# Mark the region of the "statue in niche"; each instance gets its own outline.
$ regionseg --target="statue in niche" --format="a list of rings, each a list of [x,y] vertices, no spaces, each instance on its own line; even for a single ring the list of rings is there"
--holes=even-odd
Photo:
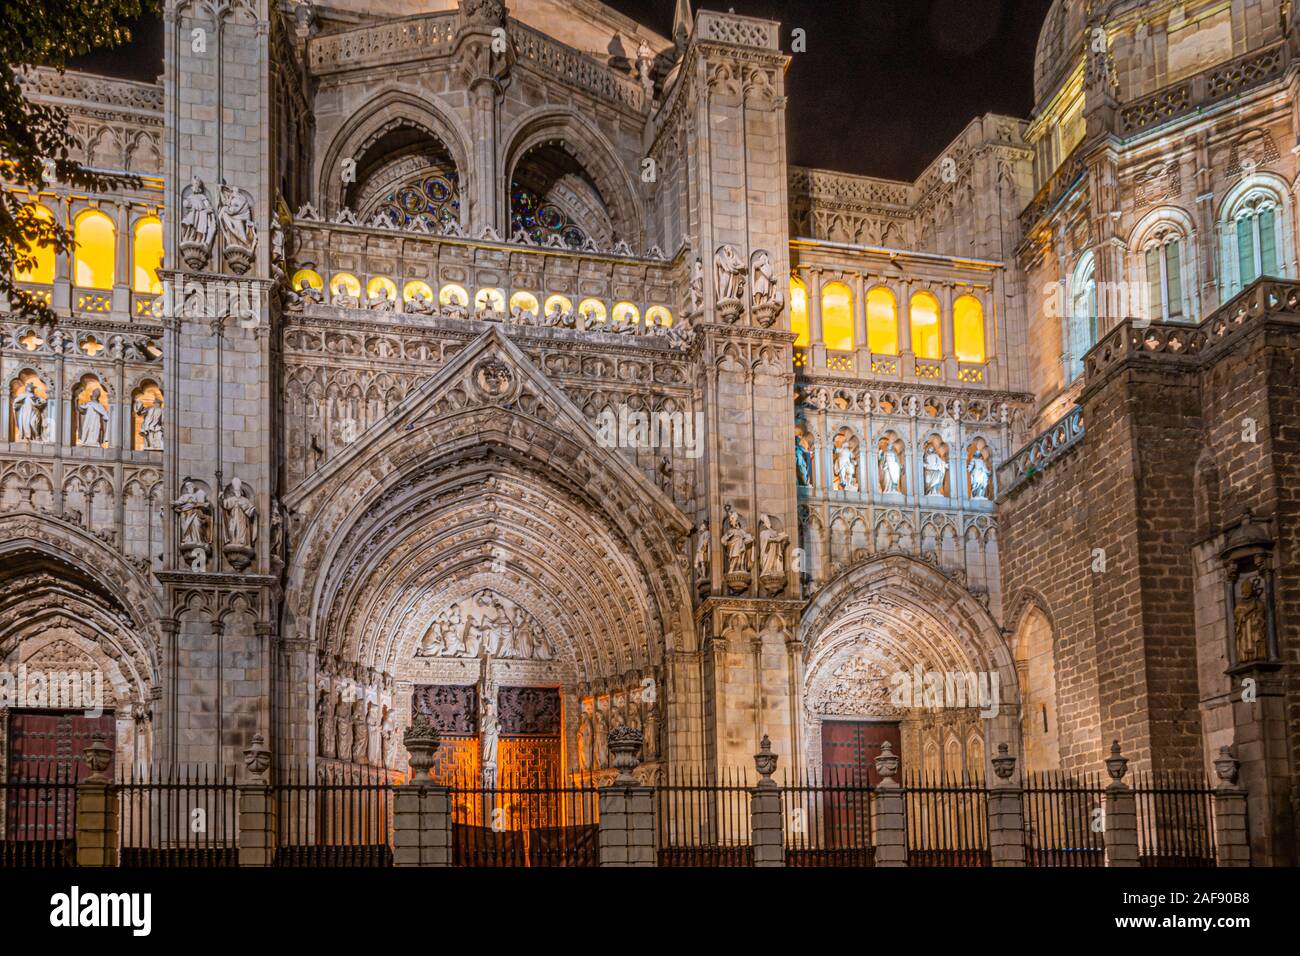
[[[922,460],[925,495],[942,495],[944,482],[947,470],[947,464],[934,445],[927,445]]]
[[[901,481],[901,461],[894,441],[886,438],[879,453],[879,462],[881,486],[881,490],[886,493],[900,493]]]
[[[991,476],[991,472],[982,450],[979,450],[972,456],[967,465],[970,484],[971,499],[987,499],[989,495],[989,488]]]
[[[698,256],[692,264],[687,296],[687,317],[697,316],[702,313],[704,305],[704,269],[702,260]]]
[[[318,756],[332,758],[335,753],[334,747],[335,743],[334,720],[332,709],[332,701],[328,693],[322,691],[318,696],[317,717]]]
[[[709,522],[706,520],[701,522],[697,532],[697,541],[694,558],[694,566],[697,582],[707,582],[709,578],[710,546],[710,535]]]
[[[603,706],[600,700],[595,701],[594,755],[593,764],[596,769],[603,769],[609,766],[608,737],[609,723],[607,711],[607,705]]]
[[[381,716],[379,706],[371,703],[367,709],[366,723],[367,727],[367,762],[373,766],[380,766],[382,762]]]
[[[592,769],[593,761],[593,749],[594,735],[592,705],[591,700],[584,700],[579,718],[577,733],[577,756],[579,770],[584,771]]]
[[[647,758],[658,756],[658,732],[659,724],[658,695],[654,695],[646,704],[646,710],[644,718],[643,735],[643,755]]]
[[[48,404],[47,400],[40,397],[36,390],[34,382],[28,381],[13,401],[15,428],[15,434],[18,440],[33,442],[42,440],[44,433],[44,410]]]
[[[226,523],[226,550],[237,549],[252,551],[256,541],[256,507],[250,491],[239,478],[234,477],[221,501]]]
[[[82,446],[102,447],[106,445],[109,419],[109,410],[102,400],[102,389],[92,387],[88,401],[77,404],[80,414],[80,426],[77,443]]]
[[[1237,664],[1269,659],[1267,627],[1267,610],[1262,579],[1257,574],[1240,578],[1240,592],[1234,603],[1233,619]]]
[[[182,493],[173,503],[173,509],[180,517],[180,550],[189,557],[191,570],[201,572],[205,570],[208,547],[208,523],[211,506],[205,490],[197,486],[194,481],[186,479],[182,487]]]
[[[754,536],[746,531],[741,518],[732,505],[728,504],[725,508],[724,529],[720,540],[726,552],[726,572],[728,576],[749,574],[751,565],[751,547]]]
[[[404,311],[409,314],[430,315],[434,310],[434,301],[431,296],[426,296],[422,290],[417,288],[412,292],[411,296],[404,305]]]
[[[365,705],[362,701],[358,701],[353,705],[352,744],[351,758],[353,763],[362,764],[366,762],[368,750],[368,734]]]
[[[335,717],[336,739],[335,752],[339,759],[348,760],[352,751],[352,724],[348,706],[341,701],[336,706]]]
[[[498,742],[500,727],[495,696],[488,688],[481,698],[480,707],[480,730],[482,741],[482,763],[485,768],[495,768],[497,759]]]
[[[207,266],[217,227],[217,220],[213,205],[201,178],[195,174],[188,186],[183,189],[181,199],[182,212],[180,245],[182,257],[191,269],[202,269]]]
[[[146,450],[163,450],[163,407],[161,402],[147,403],[138,398],[134,404],[134,410],[140,420],[140,432]]]
[[[795,441],[795,459],[797,479],[800,485],[808,487],[812,486],[812,459],[810,451],[802,437],[796,434]]]
[[[766,250],[758,250],[753,256],[752,297],[754,311],[761,325],[770,326],[783,309],[785,304],[784,295],[778,287],[770,255]]]
[[[858,490],[857,471],[857,456],[851,442],[846,437],[835,450],[835,479],[838,491],[854,491]]]
[[[236,274],[244,274],[252,263],[257,244],[257,233],[252,196],[245,190],[231,186],[223,180],[220,185],[221,203],[218,220],[222,233],[227,264]]]
[[[786,553],[789,543],[789,534],[774,527],[774,520],[771,515],[763,514],[760,518],[759,549],[760,553],[760,578],[784,578],[786,567]]]
[[[745,288],[745,264],[733,245],[725,244],[719,247],[715,255],[715,288],[718,302],[738,302],[743,299]]]

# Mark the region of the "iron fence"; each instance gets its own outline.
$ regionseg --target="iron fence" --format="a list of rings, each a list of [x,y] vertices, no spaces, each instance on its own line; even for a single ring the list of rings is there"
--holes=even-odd
[[[235,866],[238,861],[238,797],[233,770],[200,766],[175,766],[151,771],[134,769],[117,784],[119,823],[119,863],[126,867]]]
[[[821,781],[812,776],[802,783],[783,782],[781,790],[784,813],[785,863],[791,867],[853,867],[874,865],[875,849],[873,805],[875,793],[873,788],[857,779],[857,775],[838,775],[824,772]]]
[[[700,867],[753,866],[753,852],[750,825],[750,787],[744,773],[725,769],[720,775],[699,771],[681,771],[671,775],[667,783],[656,788],[656,805],[659,866]]]
[[[1098,774],[1079,775],[1056,771],[1028,774],[1023,792],[1026,865],[1032,867],[1100,867],[1105,865],[1104,814],[1105,789]]]
[[[977,867],[991,865],[988,836],[988,792],[982,781],[960,781],[940,775],[918,773],[905,775],[904,784],[908,866],[954,866]]]
[[[1133,787],[1137,816],[1139,864],[1148,867],[1212,867],[1216,865],[1216,848],[1214,832],[1214,792],[1203,776],[1192,773],[1149,771],[1135,775]]]
[[[465,867],[594,867],[599,865],[599,790],[588,784],[564,785],[557,780],[537,787],[517,778],[503,778],[486,785],[477,779],[457,781],[449,788],[453,835],[453,865]]]
[[[284,768],[282,779],[271,786],[276,812],[276,849],[273,865],[281,867],[387,867],[393,864],[392,850],[393,786],[386,771],[375,768],[353,767],[317,767],[314,771],[300,767]]]
[[[55,867],[75,865],[76,766],[62,761],[28,761],[21,777],[0,783],[0,867]]]

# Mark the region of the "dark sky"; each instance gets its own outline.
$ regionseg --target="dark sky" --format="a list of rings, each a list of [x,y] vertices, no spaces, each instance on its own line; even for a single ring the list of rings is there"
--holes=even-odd
[[[712,0],[704,6],[780,21],[783,48],[789,53],[792,28],[805,29],[807,52],[795,53],[788,74],[789,159],[792,163],[911,181],[976,116],[989,111],[1025,116],[1032,107],[1032,64],[1037,37],[1052,0]],[[159,21],[138,25],[136,48],[96,56],[96,68],[122,76],[151,80],[161,72],[162,37]],[[610,6],[666,35],[671,32],[674,0],[604,0]]]

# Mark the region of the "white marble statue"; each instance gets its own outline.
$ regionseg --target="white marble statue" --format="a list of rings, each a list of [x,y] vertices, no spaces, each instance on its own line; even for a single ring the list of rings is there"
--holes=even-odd
[[[967,469],[970,481],[971,499],[987,499],[989,495],[989,488],[991,476],[990,470],[983,454],[978,452],[968,461]]]
[[[747,574],[751,566],[751,548],[754,538],[744,527],[741,517],[729,503],[725,508],[724,529],[720,540],[726,553],[726,575]]]
[[[896,493],[900,492],[901,476],[901,463],[893,441],[886,443],[879,453],[879,463],[882,491],[888,493]]]
[[[78,445],[101,447],[107,442],[109,415],[108,409],[102,400],[102,391],[98,388],[92,388],[88,401],[77,404],[80,414],[80,426],[78,436]]]
[[[163,407],[161,402],[147,403],[141,400],[136,400],[134,407],[135,412],[140,418],[140,432],[146,450],[163,450]]]
[[[784,577],[786,569],[786,553],[789,543],[789,533],[774,528],[774,520],[771,515],[763,514],[760,518],[759,549],[760,557],[760,577]]]
[[[202,179],[196,175],[182,193],[181,243],[206,250],[210,249],[217,229],[217,220],[212,202],[208,195]]]
[[[256,540],[256,505],[249,490],[238,477],[234,477],[221,501],[226,523],[226,547],[253,550]]]
[[[222,182],[220,187],[221,197],[221,207],[219,213],[219,222],[225,242],[250,250],[255,249],[257,238],[252,198],[246,191]]]
[[[854,450],[849,442],[845,441],[835,451],[835,474],[840,490],[846,491],[857,490],[857,460]]]
[[[40,397],[33,382],[29,381],[13,401],[13,407],[15,426],[15,435],[18,440],[32,442],[42,440],[44,432],[44,411],[47,405],[47,400]]]
[[[724,244],[715,253],[715,288],[718,301],[741,300],[744,294],[746,265],[731,244]]]
[[[947,464],[943,458],[933,446],[928,446],[923,455],[923,468],[925,495],[941,495],[947,468]]]

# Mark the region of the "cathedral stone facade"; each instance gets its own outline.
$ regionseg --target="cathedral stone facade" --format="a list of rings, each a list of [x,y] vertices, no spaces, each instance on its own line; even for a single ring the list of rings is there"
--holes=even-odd
[[[422,712],[442,733],[436,775],[601,782],[613,777],[606,733],[621,724],[644,732],[642,776],[747,765],[763,734],[792,773],[860,772],[888,741],[914,771],[977,780],[1004,743],[1025,771],[1095,772],[1115,739],[1141,770],[1205,771],[1225,745],[1241,760],[1256,862],[1294,862],[1300,759],[1297,372],[1297,8],[1280,0],[1056,0],[1040,35],[1032,117],[977,117],[914,183],[791,166],[787,159],[785,72],[800,68],[779,23],[678,4],[672,37],[663,37],[592,0],[386,0],[382,3],[167,0],[165,73],[156,85],[32,69],[23,78],[30,98],[67,109],[79,160],[139,176],[134,188],[92,196],[54,182],[26,198],[75,232],[75,252],[41,251],[20,281],[62,316],[54,328],[1,314],[0,659],[6,671],[99,673],[118,766],[236,765],[254,733],[266,737],[277,765],[408,770],[400,733]],[[59,701],[0,709],[0,769],[31,746]]]

